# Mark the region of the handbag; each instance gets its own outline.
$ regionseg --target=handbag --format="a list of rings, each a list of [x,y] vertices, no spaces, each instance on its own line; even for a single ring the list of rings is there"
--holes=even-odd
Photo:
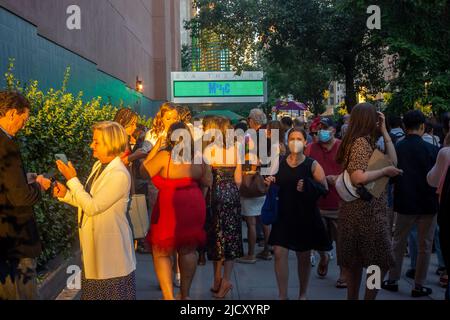
[[[247,172],[243,172],[242,183],[241,182],[240,192],[241,196],[245,198],[256,198],[261,197],[266,195],[269,187],[265,183],[264,179],[258,171],[249,171]]]
[[[131,188],[130,201],[129,205],[128,212],[129,217],[134,239],[142,239],[146,237],[149,230],[150,225],[150,221],[148,212],[147,201],[145,194],[136,194],[135,189],[135,179],[133,173],[133,166],[131,166]]]
[[[356,187],[354,187],[351,181],[350,176],[347,170],[343,170],[345,171],[339,175],[336,181],[335,187],[337,192],[342,200],[346,202],[351,202],[360,198]]]
[[[350,176],[347,170],[343,170],[345,171],[339,175],[336,181],[335,187],[341,199],[346,202],[351,202],[360,199],[368,202],[372,200],[374,196],[369,192],[366,186],[356,186],[356,187],[352,184]],[[380,152],[375,150],[372,155],[369,161],[369,165],[379,156]],[[350,154],[347,156],[350,157]]]
[[[269,189],[263,206],[261,212],[261,220],[264,225],[271,225],[276,222],[278,218],[279,202],[279,198],[278,194],[279,190],[279,186],[272,184]]]

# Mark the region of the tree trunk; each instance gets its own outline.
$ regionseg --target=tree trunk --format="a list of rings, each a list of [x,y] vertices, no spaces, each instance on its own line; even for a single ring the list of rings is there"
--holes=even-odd
[[[355,69],[355,62],[356,58],[351,56],[345,56],[343,65],[345,70],[346,95],[345,101],[349,114],[353,108],[357,103],[357,94],[355,86],[355,75],[354,77]]]

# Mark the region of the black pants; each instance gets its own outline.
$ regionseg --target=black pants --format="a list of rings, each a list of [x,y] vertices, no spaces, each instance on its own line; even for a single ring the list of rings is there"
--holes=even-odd
[[[36,271],[36,259],[25,258],[15,261],[0,261],[0,300],[37,300],[38,298]]]

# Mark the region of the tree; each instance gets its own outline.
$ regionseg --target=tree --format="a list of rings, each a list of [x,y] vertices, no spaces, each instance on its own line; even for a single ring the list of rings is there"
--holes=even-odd
[[[324,91],[329,85],[331,77],[331,71],[325,66],[321,64],[312,65],[300,59],[295,55],[291,54],[286,57],[285,61],[277,63],[264,62],[263,65],[269,85],[269,101],[273,104],[277,98],[291,94],[298,100],[306,103],[312,107],[312,111],[316,114],[320,114],[324,112],[324,99],[323,95]]]
[[[286,58],[286,52],[294,52],[303,60],[305,65],[325,65],[331,69],[337,78],[345,80],[347,91],[346,102],[349,109],[356,104],[358,91],[363,87],[373,92],[380,91],[385,85],[382,75],[382,59],[385,53],[379,30],[369,30],[366,26],[367,16],[366,11],[371,2],[360,0],[238,0],[196,0],[195,5],[201,13],[189,24],[193,28],[213,30],[222,36],[224,47],[230,48],[233,66],[239,71],[247,57],[255,51],[262,51],[270,63],[282,63]]]
[[[182,48],[181,54],[181,58],[182,70],[186,72],[192,71],[192,59],[191,50],[192,50],[191,46],[187,45],[183,45]]]
[[[450,110],[450,0],[431,0],[427,1],[411,0],[393,1],[384,0],[382,4],[383,33],[390,53],[395,54],[396,58],[394,68],[397,75],[394,81],[390,84],[393,95],[389,108],[390,113],[400,114],[418,105],[432,105],[433,113],[438,114]]]

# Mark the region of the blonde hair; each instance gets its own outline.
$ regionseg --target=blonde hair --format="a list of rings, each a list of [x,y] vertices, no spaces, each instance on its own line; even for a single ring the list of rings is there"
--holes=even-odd
[[[172,111],[176,110],[178,114],[178,110],[177,108],[174,104],[167,102],[160,107],[160,109],[153,122],[153,125],[151,130],[151,134],[154,136],[159,136],[165,129],[164,125],[163,120],[162,120],[166,112]]]
[[[102,138],[103,142],[107,148],[108,152],[108,156],[118,156],[125,152],[127,148],[128,142],[128,138],[127,134],[125,130],[119,123],[111,121],[105,121],[95,124],[93,127],[94,132],[96,130],[102,132]]]

